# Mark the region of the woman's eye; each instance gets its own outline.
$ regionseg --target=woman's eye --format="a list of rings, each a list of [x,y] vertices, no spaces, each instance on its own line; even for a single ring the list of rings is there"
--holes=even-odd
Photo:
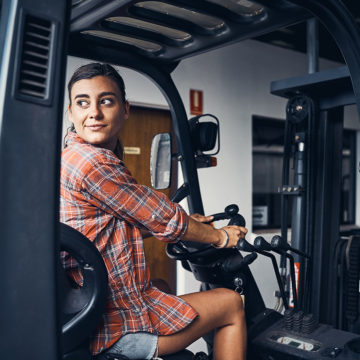
[[[109,98],[105,98],[101,100],[101,103],[105,105],[109,105],[113,104],[113,99]]]
[[[88,101],[84,100],[79,100],[77,101],[77,105],[79,105],[81,107],[86,107],[88,105]]]

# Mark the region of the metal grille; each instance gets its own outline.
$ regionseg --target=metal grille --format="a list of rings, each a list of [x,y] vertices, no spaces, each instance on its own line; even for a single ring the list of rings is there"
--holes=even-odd
[[[32,16],[27,15],[25,19],[21,62],[20,69],[20,74],[18,82],[18,91],[20,94],[42,99],[46,99],[47,95],[49,60],[52,32],[52,22]]]

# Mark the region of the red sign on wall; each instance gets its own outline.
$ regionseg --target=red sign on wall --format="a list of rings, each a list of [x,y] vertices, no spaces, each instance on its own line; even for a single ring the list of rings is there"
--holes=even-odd
[[[190,114],[195,115],[199,115],[203,114],[203,91],[199,90],[190,89]]]

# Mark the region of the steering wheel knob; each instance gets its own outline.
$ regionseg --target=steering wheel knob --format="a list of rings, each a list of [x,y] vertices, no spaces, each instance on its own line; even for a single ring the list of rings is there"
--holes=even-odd
[[[239,211],[239,207],[235,204],[230,204],[232,205],[228,205],[225,209],[225,213],[230,217],[231,217],[235,216],[238,212]]]

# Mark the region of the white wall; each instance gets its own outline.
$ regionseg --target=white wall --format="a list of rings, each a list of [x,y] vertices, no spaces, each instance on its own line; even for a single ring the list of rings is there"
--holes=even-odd
[[[269,94],[271,81],[307,74],[307,60],[306,55],[253,41],[248,40],[182,61],[173,74],[173,78],[179,90],[187,111],[189,110],[189,89],[204,90],[204,113],[212,113],[219,118],[221,125],[221,151],[217,156],[219,165],[215,168],[199,169],[199,177],[205,212],[209,214],[222,211],[227,204],[235,203],[239,205],[240,211],[247,221],[247,226],[251,230],[252,207],[252,114],[285,119],[286,100]],[[155,105],[166,105],[166,101],[158,89],[148,80],[129,70],[120,70],[126,84],[129,101],[147,103]],[[273,293],[276,286],[275,277],[269,260],[258,258],[251,267],[268,307],[273,307],[274,303]],[[199,285],[193,278],[191,274],[178,267],[178,294],[198,291]],[[360,124],[354,107],[346,110],[346,126],[358,129]],[[88,61],[69,58],[68,75],[80,64]],[[321,69],[335,67],[339,65],[328,61],[321,61]],[[195,350],[201,349],[203,345],[196,345]],[[249,239],[255,235],[249,234]]]

